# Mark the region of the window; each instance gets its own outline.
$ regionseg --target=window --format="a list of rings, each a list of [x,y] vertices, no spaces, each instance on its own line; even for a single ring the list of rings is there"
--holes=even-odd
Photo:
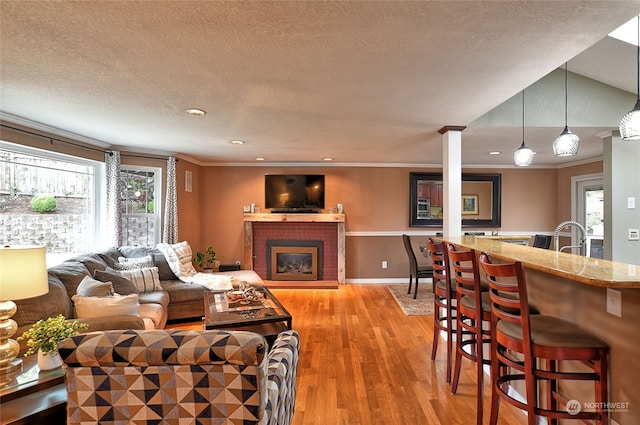
[[[120,174],[121,184],[120,210],[122,218],[122,245],[155,246],[160,240],[160,223],[161,199],[160,195],[161,183],[161,169],[157,168],[122,165]]]
[[[97,175],[101,175],[104,165],[98,162],[13,144],[2,141],[0,145],[0,231],[0,243],[19,245],[33,244],[46,246],[48,255],[59,254],[62,258],[89,251],[96,245],[96,211]]]

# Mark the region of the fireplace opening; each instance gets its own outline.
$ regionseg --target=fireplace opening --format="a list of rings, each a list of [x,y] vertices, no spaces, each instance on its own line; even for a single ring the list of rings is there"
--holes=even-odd
[[[307,280],[322,280],[322,241],[314,240],[310,241],[302,240],[267,240],[267,280],[292,280],[296,281]]]

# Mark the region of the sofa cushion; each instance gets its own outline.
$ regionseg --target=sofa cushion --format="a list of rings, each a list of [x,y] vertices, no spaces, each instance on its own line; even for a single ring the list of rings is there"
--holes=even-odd
[[[71,297],[76,294],[77,287],[85,276],[90,276],[89,270],[87,268],[83,263],[68,260],[49,269],[49,272],[52,273],[60,279],[67,289],[68,297]]]
[[[156,291],[143,293],[139,293],[138,296],[140,304],[152,303],[161,305],[162,307],[166,309],[170,302],[170,295],[166,291],[162,290],[163,291]]]
[[[75,306],[76,318],[83,319],[101,317],[107,317],[121,315],[130,315],[139,316],[140,306],[137,293],[123,296],[119,295],[104,297],[88,297],[80,295],[75,295],[71,298]]]
[[[122,276],[132,281],[136,288],[138,293],[140,293],[163,290],[160,283],[158,271],[157,267],[131,270],[121,270],[119,271]]]
[[[110,267],[113,268],[116,263],[118,262],[118,258],[123,255],[117,247],[111,247],[98,253],[99,257]]]
[[[153,258],[154,264],[158,268],[160,280],[172,280],[177,278],[171,269],[163,253],[158,248],[131,246],[123,246],[119,248],[122,256],[130,258],[142,257],[150,254]]]
[[[77,288],[77,294],[88,297],[99,297],[112,296],[114,292],[113,287],[111,282],[102,282],[93,278],[89,276],[85,276]]]
[[[69,259],[66,261],[77,262],[82,263],[88,269],[91,276],[92,276],[95,270],[103,270],[109,265],[96,253],[92,254],[83,254]]]
[[[166,312],[164,308],[159,304],[151,303],[146,303],[141,305],[140,303],[139,314],[144,319],[150,319],[154,325],[151,327],[145,322],[145,328],[150,329],[159,329],[163,328],[166,323]]]
[[[172,304],[188,302],[196,300],[204,303],[204,294],[207,290],[204,286],[197,285],[183,282],[179,280],[162,281],[163,290],[169,293],[169,296]]]
[[[128,279],[123,276],[117,271],[109,267],[103,271],[97,270],[94,273],[94,278],[103,282],[111,282],[113,286],[114,292],[115,292],[121,295],[126,295],[134,293],[137,293],[137,289],[135,285]]]
[[[35,323],[39,320],[57,316],[59,313],[68,318],[73,317],[73,307],[64,284],[54,274],[48,273],[48,285],[49,289],[48,293],[37,297],[19,300],[14,301],[17,307],[17,311],[12,317],[20,327],[29,326]]]

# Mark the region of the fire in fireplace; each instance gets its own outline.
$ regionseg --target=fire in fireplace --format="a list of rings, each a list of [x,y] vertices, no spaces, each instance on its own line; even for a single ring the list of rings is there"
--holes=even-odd
[[[322,272],[322,241],[290,240],[267,240],[267,280],[320,280]]]

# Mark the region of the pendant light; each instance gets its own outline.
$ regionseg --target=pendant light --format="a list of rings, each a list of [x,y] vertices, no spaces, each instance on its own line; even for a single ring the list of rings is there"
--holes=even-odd
[[[553,141],[553,147],[554,155],[562,157],[565,156],[574,156],[578,153],[580,142],[579,136],[571,132],[568,126],[568,67],[566,62],[565,64],[565,126],[563,132]]]
[[[520,147],[514,152],[514,164],[519,167],[523,167],[530,166],[534,157],[534,153],[531,149],[527,147],[524,140],[525,118],[524,93],[524,89],[522,92],[522,143]]]
[[[622,140],[640,140],[640,17],[638,17],[638,38],[637,57],[638,61],[637,66],[637,90],[638,96],[637,101],[632,110],[623,116],[620,122],[619,128]]]

